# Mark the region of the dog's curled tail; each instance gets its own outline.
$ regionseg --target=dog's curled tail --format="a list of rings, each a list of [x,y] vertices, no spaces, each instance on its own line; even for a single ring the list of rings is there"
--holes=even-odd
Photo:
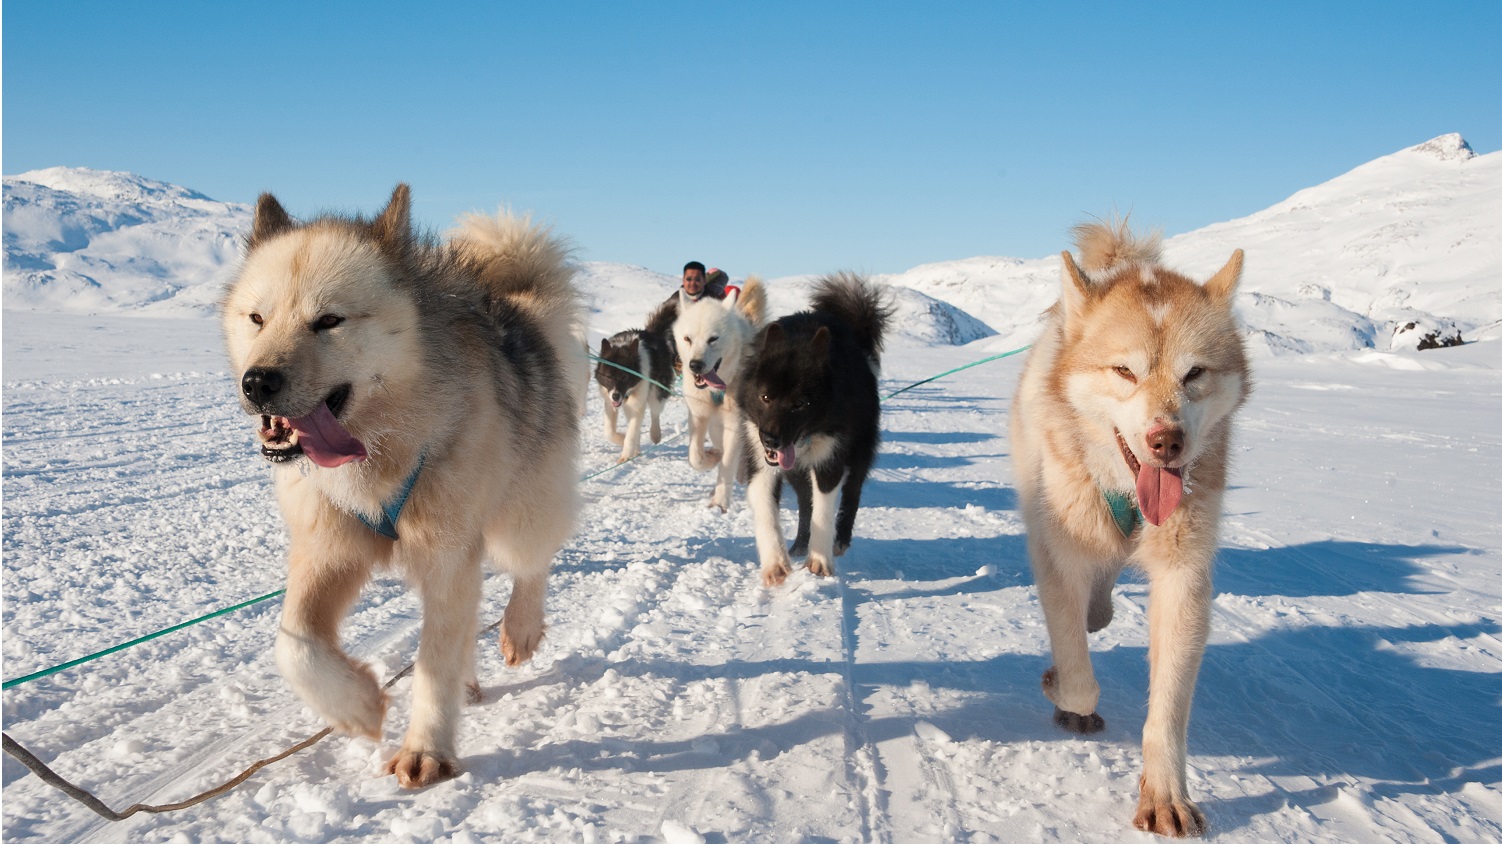
[[[735,306],[740,312],[756,329],[760,329],[766,322],[766,314],[767,302],[765,285],[758,276],[750,275],[742,286]]]
[[[1140,238],[1132,233],[1125,218],[1120,221],[1081,223],[1071,229],[1072,238],[1080,254],[1082,268],[1087,272],[1106,272],[1118,266],[1131,263],[1149,265],[1160,263],[1161,237],[1156,231]]]
[[[895,310],[890,293],[857,274],[843,271],[822,277],[816,282],[811,299],[813,310],[833,314],[849,325],[860,348],[874,361],[879,359],[883,349],[884,338]]]
[[[468,266],[493,301],[503,300],[530,313],[541,321],[556,349],[562,352],[578,344],[568,339],[582,334],[582,300],[574,281],[575,269],[571,262],[572,249],[566,240],[554,235],[550,227],[534,224],[529,215],[518,215],[504,209],[495,216],[468,214],[461,219],[450,241],[459,260]]]

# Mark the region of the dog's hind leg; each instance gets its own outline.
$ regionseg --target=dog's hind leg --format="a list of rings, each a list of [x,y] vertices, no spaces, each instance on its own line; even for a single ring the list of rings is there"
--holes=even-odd
[[[1104,571],[1098,575],[1092,586],[1087,615],[1087,632],[1094,633],[1106,628],[1112,621],[1114,614],[1112,594],[1119,571]]]
[[[853,539],[853,528],[859,508],[863,486],[869,472],[870,465],[851,465],[841,490],[839,508],[835,523],[834,555],[842,556],[848,549]]]
[[[275,661],[286,680],[300,698],[339,732],[379,739],[387,702],[370,667],[349,657],[340,646],[338,632],[341,622],[367,579],[371,561],[383,556],[373,533],[366,539],[353,531],[366,529],[356,524],[339,536],[304,535],[289,517],[293,538],[289,556],[289,577],[275,649]],[[351,559],[331,559],[324,556],[331,547],[344,551]],[[324,519],[354,522],[354,518],[325,511]]]
[[[660,424],[660,417],[665,405],[665,398],[655,386],[648,385],[651,390],[648,402],[648,409],[651,415],[650,424],[650,438],[653,445],[661,442],[662,434]]]
[[[458,765],[455,748],[462,689],[473,676],[473,639],[481,590],[481,570],[478,546],[458,552],[446,551],[434,559],[414,562],[413,578],[421,592],[423,623],[412,688],[413,701],[411,722],[402,745],[387,767],[404,788],[421,788],[457,775]]]
[[[808,553],[811,527],[813,487],[812,472],[794,470],[783,475],[794,489],[798,506],[798,527],[794,541],[788,553],[794,557],[806,557]]]

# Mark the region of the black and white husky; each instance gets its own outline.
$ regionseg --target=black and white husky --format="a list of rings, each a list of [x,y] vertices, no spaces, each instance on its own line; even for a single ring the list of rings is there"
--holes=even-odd
[[[738,403],[744,417],[745,452],[752,473],[746,498],[752,507],[763,585],[779,585],[792,571],[777,511],[784,478],[796,490],[799,506],[799,527],[790,553],[807,556],[807,569],[821,577],[833,573],[832,561],[849,547],[864,480],[875,460],[880,437],[879,371],[883,337],[893,312],[887,295],[858,275],[839,272],[816,282],[811,309],[780,318],[764,327],[756,338],[752,360],[736,386]]]
[[[601,341],[595,375],[604,403],[605,434],[611,441],[622,446],[620,461],[632,459],[640,453],[640,434],[644,419],[650,411],[650,439],[655,444],[661,441],[660,416],[669,394],[668,386],[673,380],[672,353],[667,336],[673,314],[670,309],[660,309],[649,318],[647,328],[625,330]],[[626,416],[626,430],[623,435],[617,429],[619,411],[623,408]]]

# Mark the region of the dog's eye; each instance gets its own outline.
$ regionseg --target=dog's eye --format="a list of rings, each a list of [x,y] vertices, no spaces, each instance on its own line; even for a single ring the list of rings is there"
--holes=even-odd
[[[809,402],[807,400],[799,399],[800,400],[795,400],[792,406],[794,410],[801,410],[805,409],[809,406]]]
[[[1129,367],[1124,366],[1116,366],[1112,368],[1116,374],[1124,379],[1133,383],[1136,383],[1137,379]]]
[[[759,399],[765,404],[770,404],[772,400],[769,394],[762,394]]]
[[[333,314],[325,314],[318,319],[313,326],[315,331],[320,331],[334,328],[343,323],[346,318]]]
[[[249,317],[252,323],[258,326],[264,325],[264,318],[258,313],[251,313]]]
[[[687,344],[692,344],[692,338],[688,336],[683,336],[680,341]]]
[[[1183,381],[1187,383],[1201,376],[1205,371],[1203,367],[1195,366],[1190,369],[1184,376]]]
[[[720,336],[716,335],[708,338],[707,343],[714,343],[718,341],[719,337]]]

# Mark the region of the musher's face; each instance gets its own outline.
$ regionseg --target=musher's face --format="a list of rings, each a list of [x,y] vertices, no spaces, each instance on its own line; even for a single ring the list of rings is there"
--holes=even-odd
[[[697,297],[703,292],[705,285],[705,272],[694,267],[684,271],[682,283],[683,290],[691,297]]]

